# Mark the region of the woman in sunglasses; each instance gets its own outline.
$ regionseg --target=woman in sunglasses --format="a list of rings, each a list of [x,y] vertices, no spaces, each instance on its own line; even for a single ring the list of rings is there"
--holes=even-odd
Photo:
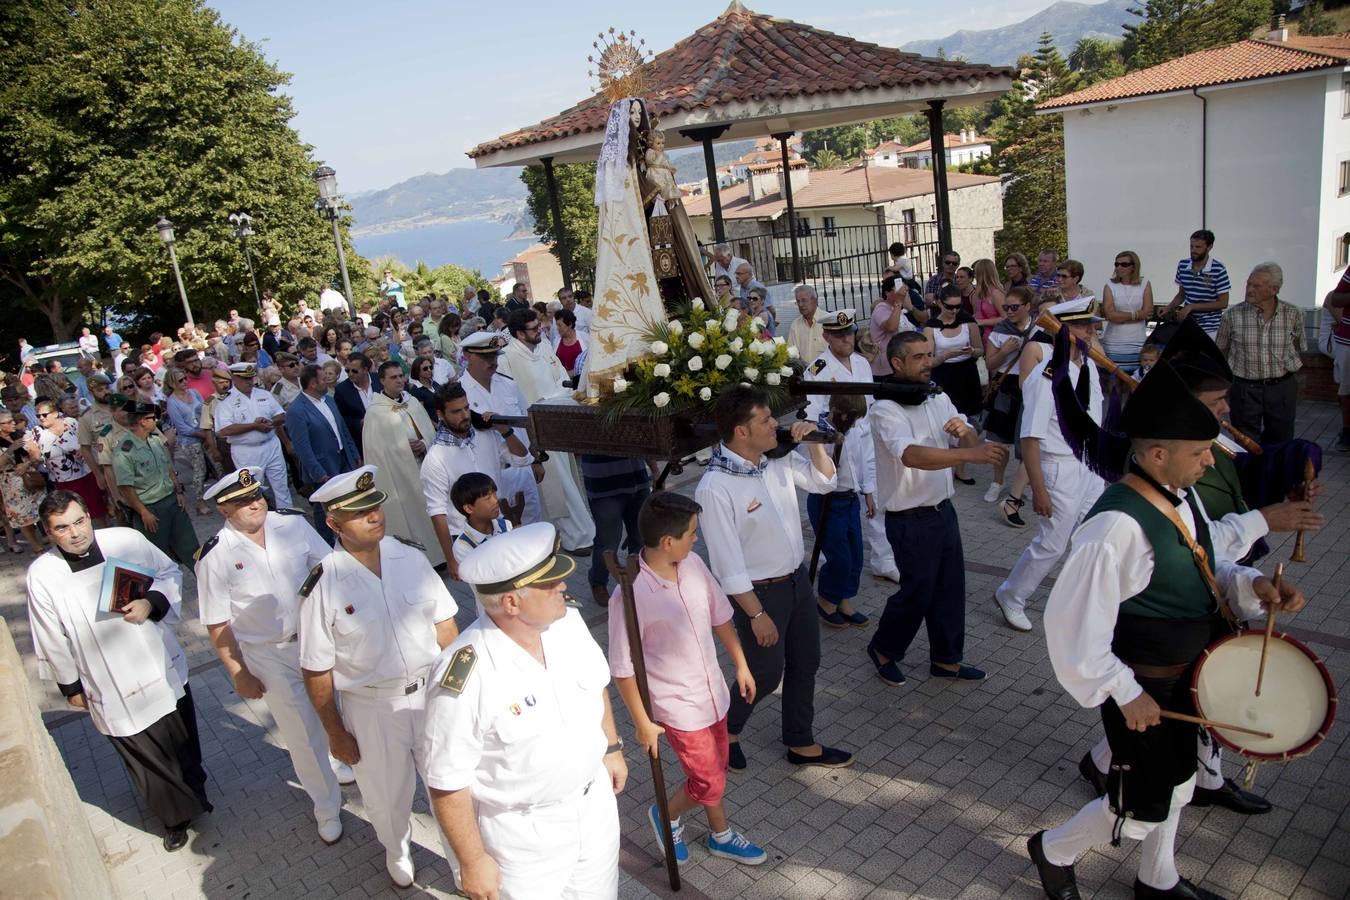
[[[1116,254],[1112,277],[1102,291],[1103,315],[1107,322],[1101,340],[1103,348],[1109,357],[1127,371],[1132,372],[1138,368],[1140,352],[1146,338],[1147,322],[1153,312],[1153,295],[1151,284],[1142,277],[1140,259],[1134,251],[1128,250]]]
[[[977,359],[984,354],[983,345],[975,319],[964,310],[961,289],[954,284],[941,289],[939,309],[936,319],[931,319],[924,331],[934,350],[932,377],[950,398],[957,410],[973,421],[982,409],[982,394]],[[976,480],[967,476],[964,463],[955,467],[954,476],[960,483],[974,485]]]

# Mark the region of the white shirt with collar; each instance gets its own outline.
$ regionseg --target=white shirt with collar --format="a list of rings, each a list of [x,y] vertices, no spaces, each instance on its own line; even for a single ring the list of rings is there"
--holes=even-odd
[[[301,667],[316,672],[331,670],[337,690],[412,681],[424,674],[440,652],[435,625],[453,617],[459,608],[423,551],[386,536],[380,544],[382,578],[377,576],[339,546],[322,563],[323,569],[308,598],[301,603],[299,638]]]
[[[850,355],[847,365],[827,348],[808,365],[803,375],[803,380],[842,383],[861,383],[870,384],[874,381],[870,363],[861,355],[855,352]],[[821,414],[828,411],[830,400],[829,395],[817,394],[808,396],[807,419],[812,422],[816,422]],[[865,400],[869,408],[875,399],[871,396],[865,396]]]
[[[464,631],[437,659],[428,682],[425,719],[424,757],[428,763],[423,777],[430,788],[447,792],[469,788],[478,808],[521,809],[573,799],[598,777],[607,741],[602,728],[603,706],[602,693],[611,678],[605,657],[576,610],[571,609],[540,635],[547,665],[542,665],[485,615]],[[459,695],[442,688],[440,683],[456,652],[471,645],[477,659]],[[609,790],[607,783],[590,787]]]
[[[502,515],[493,520],[490,532],[486,533],[478,531],[466,522],[462,529],[456,536],[452,546],[453,553],[457,563],[461,563],[471,552],[483,543],[493,537],[511,531],[513,527],[509,519]],[[480,604],[479,610],[481,616],[482,610]]]
[[[325,397],[314,397],[306,393],[302,393],[302,396],[310,401],[313,405],[317,407],[321,414],[332,430],[338,444],[339,450],[343,449],[343,444],[340,431],[333,413],[326,401]]]
[[[503,436],[495,430],[480,431],[471,428],[468,446],[436,441],[430,443],[420,471],[428,516],[445,515],[451,535],[462,532],[467,526],[463,515],[450,501],[450,491],[457,479],[470,472],[479,472],[491,477],[501,490],[501,473],[506,467],[530,465],[531,458],[527,456],[517,457],[511,454]]]
[[[263,527],[265,548],[227,524],[205,544],[195,566],[202,624],[209,625],[228,624],[240,643],[282,643],[298,633],[298,592],[312,568],[332,553],[332,548],[322,539],[302,514],[267,512]]]
[[[912,445],[944,449],[953,447],[953,438],[942,429],[953,416],[965,420],[945,393],[926,398],[921,404],[910,406],[887,400],[875,402],[870,415],[879,490],[878,506],[888,512],[896,512],[920,507],[935,506],[954,495],[952,469],[922,470],[905,465],[902,460],[904,451]]]
[[[490,384],[490,389],[483,387],[474,377],[467,375],[460,379],[471,409],[481,414],[492,413],[503,416],[524,416],[527,412],[527,406],[519,389],[511,378],[494,372]],[[528,449],[529,445],[528,435],[524,428],[515,428],[514,433]]]
[[[837,473],[837,491],[855,491],[860,494],[874,494],[877,488],[876,465],[873,436],[865,420],[859,420],[846,433]]]
[[[794,452],[767,462],[761,476],[735,475],[709,468],[700,480],[694,496],[704,510],[700,518],[710,559],[710,568],[729,596],[754,590],[751,582],[790,574],[802,565],[805,554],[797,490],[823,494],[836,490],[837,476],[823,476],[806,457]],[[747,467],[751,464],[721,444],[721,452],[734,463]]]
[[[1035,366],[1023,382],[1023,410],[1019,437],[1031,437],[1040,440],[1042,454],[1072,456],[1073,452],[1065,440],[1061,431],[1053,394],[1052,380],[1043,375],[1051,359],[1048,349],[1040,362]],[[1090,383],[1088,412],[1094,422],[1100,424],[1102,417],[1103,396],[1100,375],[1090,366]],[[1071,362],[1068,375],[1071,384],[1076,384],[1082,367],[1081,363]]]
[[[590,333],[594,313],[592,310],[577,303],[571,311],[576,316],[576,331]]]
[[[229,425],[254,423],[258,418],[274,419],[284,414],[284,410],[273,394],[255,385],[250,394],[245,394],[234,388],[223,398],[216,403],[213,412],[214,429],[218,433]],[[249,431],[230,436],[228,440],[233,445],[241,446],[260,445],[279,440],[275,428],[271,431]]]

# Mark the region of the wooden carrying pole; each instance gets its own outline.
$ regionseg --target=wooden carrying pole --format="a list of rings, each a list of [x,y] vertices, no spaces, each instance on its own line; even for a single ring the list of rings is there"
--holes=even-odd
[[[635,604],[633,587],[639,568],[638,556],[634,554],[628,558],[626,567],[619,567],[617,555],[614,551],[605,551],[604,557],[607,568],[619,585],[623,603],[623,612],[636,684],[643,707],[648,717],[654,721],[639,625]],[[662,765],[657,754],[651,754],[648,758],[652,773],[666,869],[670,886],[673,891],[681,890],[681,882],[676,859]]]

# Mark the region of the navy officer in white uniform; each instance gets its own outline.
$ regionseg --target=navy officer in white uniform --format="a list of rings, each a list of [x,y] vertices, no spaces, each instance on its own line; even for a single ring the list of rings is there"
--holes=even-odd
[[[327,734],[305,692],[297,641],[298,593],[308,573],[332,551],[303,515],[293,510],[269,512],[262,491],[262,471],[254,466],[233,470],[203,492],[203,499],[215,501],[226,525],[202,546],[195,565],[201,620],[238,694],[245,699],[265,701],[289,754],[298,780],[313,802],[319,836],[331,845],[342,837],[340,783],[352,783],[355,776],[348,765],[334,762],[329,755]]]
[[[628,774],[607,691],[609,673],[606,659],[578,612],[565,604],[564,581],[576,563],[561,553],[554,526],[537,522],[492,538],[469,554],[460,565],[461,578],[473,585],[486,612],[436,661],[428,690],[424,755],[433,808],[460,865],[459,888],[472,899],[616,898],[618,889],[619,823],[615,795],[623,789]]]
[[[395,886],[409,887],[416,876],[411,857],[411,810],[418,772],[427,771],[421,745],[426,679],[439,651],[453,642],[458,633],[454,618],[458,607],[420,546],[398,536],[386,536],[383,506],[387,496],[375,487],[376,467],[369,465],[331,478],[310,496],[312,501],[322,503],[338,544],[302,585],[299,643],[306,688],[328,735],[331,752],[339,760],[353,766],[369,819],[385,849],[386,867]]]

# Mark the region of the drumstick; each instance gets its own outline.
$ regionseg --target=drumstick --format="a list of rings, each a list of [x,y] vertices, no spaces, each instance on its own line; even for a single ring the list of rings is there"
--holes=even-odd
[[[1160,718],[1169,719],[1201,725],[1211,728],[1237,732],[1265,738],[1273,738],[1274,734],[1244,727],[1221,722],[1201,717],[1165,710],[1160,710]]]
[[[1268,649],[1276,618],[1276,608],[1273,603],[1267,611],[1267,623],[1264,635],[1255,691],[1255,696],[1260,697],[1266,664]],[[1273,579],[1277,602],[1283,573],[1283,563],[1278,563]]]
[[[1316,477],[1315,469],[1311,459],[1306,459],[1304,470],[1303,501],[1310,501],[1312,484]],[[1296,536],[1296,540],[1290,561],[1295,562],[1305,562],[1305,537],[1307,532],[1303,529],[1299,529]]]

